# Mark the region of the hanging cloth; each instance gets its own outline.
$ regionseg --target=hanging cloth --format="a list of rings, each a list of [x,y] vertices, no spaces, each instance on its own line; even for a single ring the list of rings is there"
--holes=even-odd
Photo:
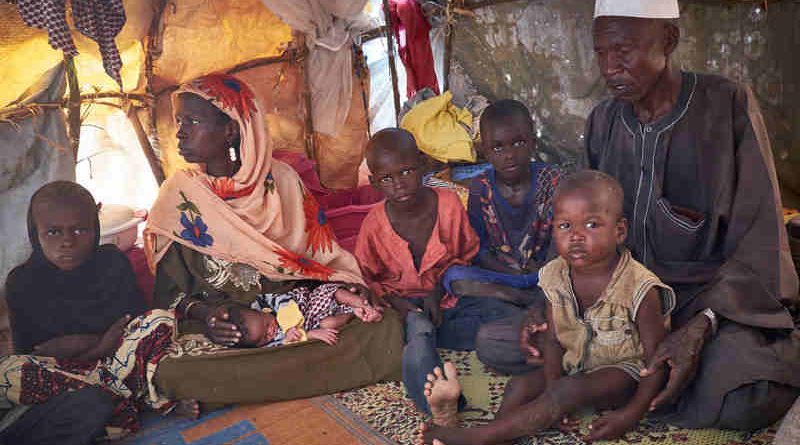
[[[119,51],[114,40],[126,22],[126,18],[122,0],[70,0],[72,16],[76,28],[84,35],[97,42],[102,58],[104,69],[122,88],[122,81],[120,73],[122,63]],[[25,23],[29,26],[48,31],[48,42],[53,48],[62,50],[65,55],[73,57],[79,55],[66,20],[66,0],[18,0],[17,5],[20,14]]]
[[[412,97],[417,91],[427,87],[432,89],[438,95],[440,91],[434,67],[433,56],[429,37],[430,25],[423,13],[419,4],[414,0],[389,0],[389,7],[393,33],[398,44],[398,52],[406,70],[407,78],[407,96]]]

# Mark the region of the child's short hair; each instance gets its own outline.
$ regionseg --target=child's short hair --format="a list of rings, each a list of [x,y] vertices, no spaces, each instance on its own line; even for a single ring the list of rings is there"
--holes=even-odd
[[[582,170],[568,176],[560,181],[553,199],[554,204],[562,197],[579,191],[583,191],[595,194],[603,192],[608,195],[609,203],[615,211],[619,212],[618,216],[622,216],[622,212],[624,196],[624,192],[621,185],[617,179],[603,172],[596,170]]]
[[[99,216],[97,206],[91,193],[81,185],[74,182],[61,180],[48,183],[38,189],[31,198],[28,209],[27,219],[29,239],[34,249],[39,248],[38,232],[35,223],[33,213],[34,207],[41,202],[45,202],[49,204],[73,207],[79,208],[81,212],[86,212],[93,215],[96,243],[99,244],[100,231]]]
[[[504,99],[492,103],[484,109],[480,117],[480,130],[482,133],[486,124],[491,123],[493,124],[505,120],[510,120],[514,118],[518,118],[529,125],[529,130],[533,132],[533,120],[529,110],[524,104],[519,101],[512,99]]]
[[[404,156],[412,156],[422,158],[423,154],[418,148],[416,141],[412,133],[404,129],[395,127],[381,129],[371,137],[367,145],[365,157],[366,157],[368,167],[372,170],[375,158],[380,155],[388,153]]]

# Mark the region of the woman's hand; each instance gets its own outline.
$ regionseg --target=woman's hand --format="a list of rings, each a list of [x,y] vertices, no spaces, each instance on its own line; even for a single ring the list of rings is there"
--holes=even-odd
[[[521,327],[519,335],[519,344],[528,364],[535,365],[542,365],[544,361],[542,354],[538,346],[538,335],[544,332],[549,328],[541,306],[535,306],[530,308]]]
[[[641,376],[648,376],[653,374],[661,367],[666,365],[670,367],[667,384],[664,388],[651,402],[650,409],[652,411],[662,404],[675,402],[686,387],[693,380],[699,364],[702,350],[711,328],[709,319],[702,313],[698,313],[683,327],[671,333],[661,342],[646,368],[641,371]]]
[[[236,325],[230,321],[229,310],[225,307],[219,307],[213,310],[210,310],[205,319],[205,325],[206,335],[212,342],[226,346],[235,346],[240,341],[241,335]]]
[[[332,346],[336,344],[338,340],[338,330],[334,329],[324,328],[320,328],[309,331],[307,335],[309,339],[316,339],[321,341],[327,344]]]

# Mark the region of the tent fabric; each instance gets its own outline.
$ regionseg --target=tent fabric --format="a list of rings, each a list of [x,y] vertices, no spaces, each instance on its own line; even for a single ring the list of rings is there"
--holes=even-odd
[[[0,239],[4,240],[0,246],[0,282],[4,283],[8,272],[27,258],[30,253],[30,248],[24,216],[31,196],[41,185],[57,179],[74,180],[75,174],[74,158],[70,150],[64,113],[60,108],[46,108],[41,114],[17,123],[0,121],[0,216]],[[63,62],[46,73],[17,100],[20,105],[58,100],[63,96],[65,88],[65,68]]]
[[[336,136],[347,120],[351,104],[350,98],[353,90],[352,71],[352,36],[368,28],[368,21],[362,11],[368,0],[261,0],[265,5],[291,27],[305,34],[309,52],[306,68],[311,91],[312,117],[315,131],[332,136]]]
[[[177,0],[169,2],[161,18],[161,38],[155,46],[153,68],[154,78],[152,88],[158,95],[169,94],[170,89],[205,74],[220,71],[226,71],[242,63],[263,58],[278,57],[292,39],[291,28],[257,0],[224,0],[202,1]],[[126,9],[135,1],[130,0],[126,2]]]

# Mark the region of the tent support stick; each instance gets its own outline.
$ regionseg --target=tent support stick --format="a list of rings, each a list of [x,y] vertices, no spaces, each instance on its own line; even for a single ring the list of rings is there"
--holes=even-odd
[[[279,56],[254,59],[235,66],[227,71],[229,74],[233,74],[253,68],[277,63],[290,62],[294,62],[305,59],[307,55],[307,51],[304,47],[299,49],[290,48],[285,51]]]
[[[386,34],[387,40],[388,60],[392,84],[395,113],[397,124],[399,127],[400,105],[400,99],[398,85],[398,77],[395,64],[394,53],[393,31],[388,0],[383,0],[383,6],[386,25],[388,29]]]
[[[308,57],[294,57],[289,60],[298,64],[300,75],[303,82],[302,98],[305,106],[304,131],[304,137],[306,157],[311,160],[315,159],[315,152],[316,140],[315,136],[312,112],[312,103],[311,92],[307,67]],[[306,48],[305,35],[296,31],[293,36],[293,45],[298,48]],[[306,50],[300,50],[301,54],[305,56],[307,52]]]
[[[447,23],[447,34],[445,40],[444,57],[443,78],[443,90],[445,91],[449,90],[449,78],[452,53],[453,39],[453,35],[455,31],[455,27]]]
[[[65,57],[66,69],[66,75],[68,87],[67,112],[67,119],[70,141],[70,147],[73,153],[74,159],[77,161],[80,140],[81,118],[81,102],[79,84],[76,70],[73,58],[69,56]]]
[[[152,172],[159,186],[165,181],[165,175],[161,163],[149,140],[138,114],[139,107],[130,106],[127,113],[129,119],[135,132],[141,148],[148,162]]]
[[[154,72],[156,60],[160,58],[163,52],[163,28],[164,14],[169,0],[159,0],[148,30],[145,63],[145,93],[151,100],[146,108],[148,113],[148,131],[150,138],[143,134],[144,138],[138,134],[144,131],[138,112],[134,111],[134,118],[129,117],[139,139],[142,148],[159,185],[164,181],[164,171],[159,154],[160,148],[157,123],[158,119],[156,98],[154,94]],[[131,106],[129,113],[136,108]],[[145,147],[142,139],[148,142]],[[157,170],[153,167],[156,162]]]

